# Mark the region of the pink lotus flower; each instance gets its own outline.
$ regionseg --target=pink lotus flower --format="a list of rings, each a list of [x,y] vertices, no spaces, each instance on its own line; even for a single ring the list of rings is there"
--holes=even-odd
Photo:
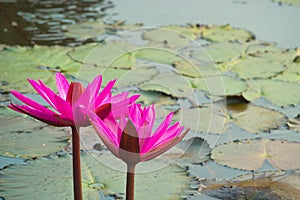
[[[99,136],[111,152],[117,157],[121,159],[128,164],[136,164],[139,162],[150,160],[165,152],[175,145],[187,134],[188,130],[182,134],[184,127],[177,122],[171,126],[170,125],[173,114],[171,112],[153,133],[153,129],[155,118],[155,112],[154,105],[145,108],[141,108],[141,105],[135,103],[129,106],[129,114],[127,117],[123,116],[119,119],[114,118],[111,114],[103,120],[94,113],[90,113],[89,115],[91,123]]]
[[[96,112],[101,119],[105,118],[110,112],[112,103],[114,103],[114,108],[122,108],[124,110],[121,105],[128,104],[136,100],[138,96],[133,96],[127,99],[128,93],[123,93],[112,97],[111,90],[116,80],[112,80],[105,86],[103,90],[99,93],[102,81],[102,76],[100,75],[95,78],[85,89],[81,83],[77,82],[69,83],[65,77],[60,73],[56,73],[56,83],[59,94],[57,94],[49,88],[40,80],[36,81],[32,80],[28,80],[32,87],[37,91],[54,110],[54,111],[43,106],[29,98],[16,91],[11,91],[12,95],[27,105],[17,105],[12,103],[8,106],[15,111],[29,115],[32,117],[51,125],[56,126],[87,126],[90,124],[86,114],[90,109]]]
[[[80,142],[79,131],[80,127],[91,125],[90,124],[87,113],[91,111],[95,112],[100,119],[103,119],[109,115],[112,109],[116,111],[119,115],[128,115],[128,105],[136,100],[140,95],[136,95],[128,98],[128,93],[124,93],[114,96],[111,95],[111,90],[116,80],[112,80],[104,87],[100,93],[99,92],[101,87],[102,79],[101,75],[97,76],[85,89],[82,84],[78,82],[69,83],[65,77],[61,74],[57,72],[56,77],[56,83],[59,94],[57,94],[49,88],[40,80],[36,81],[32,80],[28,80],[32,86],[53,109],[50,109],[38,103],[16,91],[11,91],[12,95],[27,105],[18,105],[11,103],[9,107],[18,112],[26,114],[41,121],[54,126],[70,126],[72,130],[72,144],[73,166],[73,182],[74,200],[82,200],[81,170],[80,163]]]

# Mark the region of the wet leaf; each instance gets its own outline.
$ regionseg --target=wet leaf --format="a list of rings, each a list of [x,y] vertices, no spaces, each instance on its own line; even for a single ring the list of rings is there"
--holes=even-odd
[[[97,20],[95,21],[90,21],[79,23],[73,24],[68,26],[68,31],[64,34],[68,37],[75,38],[78,40],[85,40],[98,37],[106,32],[105,27],[106,29],[106,25],[101,20]]]
[[[196,88],[206,91],[209,95],[222,96],[228,96],[235,95],[239,94],[243,92],[247,89],[247,85],[246,82],[240,79],[235,78],[228,76],[220,75],[222,76],[211,76],[203,78],[200,78],[188,79],[193,87]]]
[[[140,94],[142,94],[141,95],[137,101],[139,102],[143,102],[146,105],[156,104],[163,105],[176,105],[177,103],[177,101],[176,100],[171,98],[171,97],[159,92],[151,91],[142,91],[140,90],[135,93]]]
[[[299,187],[299,173],[293,173],[289,174],[282,172],[270,172],[268,173],[255,173],[247,174],[237,178],[230,182],[217,183],[213,183],[203,188],[202,192],[207,195],[217,198],[223,198],[225,197],[230,199],[234,198],[243,199],[297,199],[300,194]]]
[[[282,140],[271,140],[261,138],[263,139],[247,140],[242,140],[220,145],[216,147],[212,150],[211,158],[216,162],[230,167],[247,170],[257,170],[261,167],[265,160],[268,160],[271,165],[279,169],[284,170],[291,170],[300,168],[300,162],[296,153],[300,147],[300,143],[294,142],[289,142]]]
[[[285,124],[287,120],[285,116],[285,115],[282,114],[276,111],[261,107],[244,104],[238,104],[236,105],[231,105],[227,107],[228,109],[229,120],[244,129],[251,133],[268,132],[272,129],[276,129],[280,127]]]
[[[178,32],[182,34],[186,37],[192,40],[198,39],[196,38],[199,36],[200,32],[199,28],[195,25],[189,24],[190,25],[181,26],[177,26],[173,25],[169,26],[165,26],[164,28],[170,29],[174,31]]]
[[[150,29],[145,31],[144,31],[142,35],[143,39],[149,41],[149,42],[146,47],[165,48],[171,50],[178,50],[185,46],[187,46],[191,40],[183,34],[174,30],[166,28],[161,28]]]
[[[171,52],[165,49],[155,48],[141,48],[143,49],[138,49],[135,54],[136,57],[140,59],[156,62],[156,63],[172,65],[173,63],[180,62],[186,62],[179,54]]]
[[[193,131],[195,131],[205,133],[211,133],[218,134],[222,133],[225,120],[225,117],[223,111],[218,108],[214,106],[208,106],[210,107],[196,108],[182,108],[178,111],[174,117],[174,120],[180,121],[181,124],[186,127],[189,128]]]
[[[103,67],[107,67],[123,69],[130,69],[136,66],[136,59],[134,53],[130,52],[135,48],[122,40],[111,40],[105,41],[97,45],[95,44],[89,44],[84,46],[80,46],[74,49],[74,51],[70,52],[70,56],[74,59],[81,62],[86,66]]]
[[[289,120],[288,125],[289,129],[294,130],[298,132],[300,132],[300,115],[299,115],[293,119],[291,119]]]
[[[149,81],[145,82],[138,87],[141,89],[147,91],[152,91],[161,92],[165,94],[169,95],[173,97],[187,97],[193,95],[194,92],[190,84],[185,78],[178,74],[170,72],[166,73],[162,73],[156,76],[152,79]]]
[[[266,59],[254,57],[246,57],[243,59],[234,66],[232,70],[236,73],[238,74],[238,76],[244,79],[259,78],[268,78],[277,75],[283,71],[284,71],[285,67],[281,63]]]
[[[213,43],[205,47],[206,53],[206,54],[196,51],[192,53],[192,57],[199,60],[204,61],[209,61],[213,60],[215,63],[219,63],[232,62],[242,57],[245,51],[247,46],[245,44],[241,44],[236,42],[216,42],[218,43]]]
[[[73,74],[77,71],[80,66],[80,64],[73,61],[67,54],[71,49],[70,47],[64,47],[54,46],[50,47],[38,46],[34,46],[33,48],[25,47],[11,47],[3,49],[0,53],[0,67],[2,71],[0,75],[0,80],[6,82],[6,84],[0,84],[0,89],[7,91],[12,90],[12,89],[24,92],[32,92],[33,90],[28,86],[27,82],[27,78],[36,79],[42,79],[46,84],[52,88],[55,88],[54,75],[57,72],[67,72]]]
[[[288,82],[276,80],[270,80],[258,79],[256,80],[248,80],[247,83],[249,85],[249,89],[243,93],[243,98],[244,96],[246,100],[252,101],[260,97],[264,97],[276,105],[282,106],[295,105],[300,103],[300,88],[299,84]]]
[[[137,86],[146,82],[152,79],[158,74],[158,71],[156,67],[154,66],[149,66],[143,65],[145,66],[135,68],[130,70],[127,70],[122,76],[116,77],[118,79],[116,84],[117,88],[119,88],[131,86]],[[109,70],[107,70],[103,72],[103,76],[110,77],[111,77],[114,75],[113,71],[109,72]]]
[[[289,82],[294,82],[298,84],[300,84],[300,65],[298,64],[289,64],[285,70],[274,79],[276,79]]]
[[[2,171],[0,175],[0,187],[3,197],[9,199],[20,199],[20,197],[28,199],[33,199],[37,196],[42,199],[73,199],[72,188],[71,156],[67,155],[54,156],[38,159],[31,161],[29,165],[25,166],[17,166],[9,167]],[[111,157],[103,158],[106,154],[82,153],[82,169],[83,189],[84,199],[98,199],[98,190],[102,190],[104,194],[116,194],[121,197],[125,192],[126,174],[108,167],[101,163]],[[171,165],[157,171],[137,174],[135,178],[135,194],[137,199],[180,199],[179,195],[187,186],[189,179],[181,168]],[[149,169],[161,164],[157,162],[152,162],[147,165],[141,166]],[[168,184],[171,179],[173,184]]]
[[[175,162],[180,164],[181,165],[199,164],[205,162],[209,160],[210,151],[211,151],[209,144],[203,139],[198,137],[194,137],[187,140],[184,140],[178,143],[177,145],[161,156],[158,158],[161,160],[168,162],[175,160]]]
[[[43,156],[63,150],[67,146],[69,138],[63,129],[51,127],[44,124],[35,120],[12,116],[0,116],[1,131],[0,132],[0,154],[15,157],[30,158]]]
[[[237,41],[235,40],[242,42],[250,41],[255,39],[255,36],[250,32],[243,29],[233,28],[229,25],[224,25],[222,26],[203,26],[201,29],[202,36],[203,38],[213,42],[230,41]]]

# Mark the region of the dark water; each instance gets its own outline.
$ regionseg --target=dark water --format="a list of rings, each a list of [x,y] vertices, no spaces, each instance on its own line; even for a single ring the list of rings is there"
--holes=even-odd
[[[67,38],[64,33],[67,31],[67,26],[73,24],[84,21],[100,18],[104,16],[104,12],[107,8],[111,8],[113,6],[110,1],[102,0],[70,0],[72,1],[64,0],[0,0],[0,43],[12,45],[31,45],[36,44],[49,45],[60,44],[58,45],[71,44],[75,44],[80,43],[74,38]]]

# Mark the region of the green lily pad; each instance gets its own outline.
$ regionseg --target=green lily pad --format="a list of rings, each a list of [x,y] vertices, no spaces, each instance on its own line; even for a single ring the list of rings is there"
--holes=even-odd
[[[271,140],[261,138],[263,139],[247,140],[242,140],[220,145],[216,147],[212,150],[211,158],[216,162],[220,164],[235,168],[247,170],[258,170],[267,159],[271,165],[281,170],[285,170],[300,169],[300,162],[297,157],[297,153],[300,147],[300,143],[294,142],[289,142],[282,140]]]
[[[234,41],[247,42],[255,39],[255,36],[250,32],[243,29],[233,28],[229,25],[224,25],[222,26],[203,26],[201,29],[202,37],[207,40],[214,42],[229,41]]]
[[[194,137],[187,140],[184,140],[178,143],[177,145],[161,156],[158,158],[166,162],[174,161],[179,164],[184,166],[192,164],[200,164],[205,162],[209,160],[211,150],[209,144],[203,139],[198,137]]]
[[[216,107],[212,106],[208,106],[210,107],[196,108],[182,108],[178,111],[174,117],[174,120],[179,121],[184,126],[191,129],[193,131],[201,132],[204,133],[208,133],[219,134],[223,132],[224,122],[225,124],[225,118],[224,113]]]
[[[68,37],[75,38],[81,40],[86,40],[92,38],[94,38],[103,34],[106,32],[106,26],[103,22],[102,20],[98,20],[94,21],[90,21],[79,23],[73,24],[68,26],[68,31],[64,34]]]
[[[73,199],[72,188],[71,156],[66,154],[59,156],[54,156],[33,160],[26,166],[11,166],[2,171],[0,175],[1,179],[0,182],[1,196],[8,199],[21,199],[19,198],[34,199],[37,197],[41,199]],[[105,194],[116,194],[121,197],[125,192],[126,174],[106,166],[99,162],[105,154],[83,153],[81,156],[82,165],[83,195],[84,199],[89,199],[93,200],[99,198],[98,190],[100,190]],[[189,179],[182,168],[170,165],[155,172],[136,174],[135,181],[135,195],[137,199],[180,199],[180,194],[188,187]],[[144,163],[138,165],[142,165],[147,168],[159,165],[160,163],[151,161],[148,165]],[[168,184],[171,179],[173,184]]]
[[[149,47],[154,48],[152,47],[162,48],[166,48],[170,50],[178,50],[188,45],[191,40],[181,33],[176,31],[173,31],[170,29],[165,28],[161,27],[161,28],[150,29],[143,32],[142,37],[145,41],[146,40],[150,42],[146,45]]]
[[[67,54],[71,49],[70,47],[65,47],[53,46],[49,47],[39,46],[34,46],[33,48],[25,47],[8,47],[0,51],[0,67],[2,71],[0,75],[0,80],[3,82],[0,85],[0,89],[7,91],[12,90],[16,90],[24,92],[32,92],[33,90],[29,87],[26,78],[34,79],[42,79],[46,84],[52,88],[55,88],[54,73],[57,72],[66,72],[72,74],[76,73],[80,65],[80,64],[73,61]]]
[[[113,40],[108,40],[97,45],[94,44],[90,44],[83,46],[78,47],[73,50],[75,51],[70,52],[70,57],[84,64],[83,68],[86,66],[101,67],[110,67],[122,69],[130,69],[136,66],[136,59],[135,54],[131,52],[135,47],[127,43],[122,40],[115,40],[111,39]]]
[[[146,105],[156,104],[163,105],[176,105],[178,104],[176,100],[171,98],[171,97],[159,92],[151,91],[145,91],[139,90],[134,93],[139,94],[141,95],[137,101],[138,102],[142,102]]]
[[[285,116],[285,115],[282,114],[276,111],[261,107],[244,104],[240,105],[239,104],[237,105],[232,105],[228,106],[229,121],[234,123],[251,133],[268,132],[272,129],[276,129],[280,127],[285,124],[287,120]],[[243,111],[240,110],[241,107],[243,107]]]
[[[289,64],[285,70],[274,78],[276,81],[277,79],[280,80],[290,82],[294,82],[298,84],[300,84],[300,65],[298,64]]]
[[[196,40],[200,34],[200,30],[198,26],[191,24],[187,24],[189,25],[181,26],[174,26],[176,25],[164,26],[163,28],[171,29],[172,30],[182,34],[186,37],[192,40]]]
[[[136,86],[140,84],[150,80],[158,74],[158,69],[154,66],[145,65],[143,66],[134,68],[130,70],[124,69],[117,69],[110,67],[105,68],[86,66],[81,68],[77,76],[78,79],[84,81],[89,82],[93,80],[95,76],[95,75],[102,74],[102,85],[106,85],[109,81],[113,79],[117,79],[117,81],[115,85],[116,88],[122,88],[132,86]]]
[[[156,62],[156,63],[172,65],[174,63],[179,62],[183,62],[183,58],[178,54],[175,52],[171,52],[167,50],[163,49],[155,48],[141,48],[143,49],[138,49],[135,54],[136,57],[140,59]]]
[[[285,70],[285,68],[282,64],[278,62],[274,62],[273,60],[264,59],[255,57],[245,57],[245,58],[241,60],[232,68],[233,72],[237,73],[240,77],[244,79],[259,78],[267,78],[275,76],[279,74]]]
[[[1,129],[0,134],[0,141],[2,141],[0,144],[0,154],[4,155],[16,157],[29,158],[38,157],[47,155],[63,150],[67,146],[69,138],[63,129],[51,127],[44,124],[35,120],[12,116],[1,115],[0,118]]]
[[[243,97],[249,101],[252,101],[260,97],[264,97],[276,105],[282,106],[295,105],[299,104],[300,102],[300,85],[295,83],[276,80],[272,80],[258,79],[256,80],[248,80],[247,83],[249,87],[247,91],[243,92]]]
[[[188,79],[191,83],[191,85],[195,88],[206,91],[209,95],[220,96],[228,96],[240,94],[246,90],[247,86],[246,82],[240,79],[235,78],[228,76],[222,75],[220,76],[211,76],[203,78],[200,78]]]
[[[188,81],[180,75],[179,74],[168,72],[170,73],[162,73],[156,76],[152,79],[151,80],[144,83],[139,86],[140,89],[148,91],[155,91],[164,93],[173,97],[187,97],[193,95],[194,92],[193,89]]]
[[[209,61],[213,60],[215,63],[219,63],[232,62],[242,57],[245,51],[247,46],[245,44],[241,44],[236,42],[216,42],[218,43],[213,43],[207,46],[205,46],[206,55],[197,51],[193,52],[192,55],[193,58],[203,61]]]
[[[272,0],[275,2],[287,4],[292,5],[300,5],[300,1],[298,0]]]

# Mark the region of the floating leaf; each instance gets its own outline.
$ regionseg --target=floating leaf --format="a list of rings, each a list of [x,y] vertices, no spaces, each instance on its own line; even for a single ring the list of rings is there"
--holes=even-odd
[[[121,76],[115,78],[119,78],[118,79],[116,84],[117,88],[127,87],[130,86],[137,86],[146,82],[152,79],[158,74],[158,71],[156,67],[154,66],[145,66],[147,65],[139,67],[129,70],[128,70]],[[113,77],[113,73],[112,72],[109,76],[108,73],[110,71],[105,71],[103,72],[103,76]]]
[[[234,105],[231,105],[226,108],[228,108],[229,118],[231,122],[233,122],[242,128],[252,133],[257,133],[267,131],[267,132],[271,130],[272,129],[276,129],[285,124],[287,120],[285,116],[282,114],[276,111],[261,107],[244,104],[238,104]],[[241,108],[243,109],[241,112]]]
[[[86,66],[103,67],[107,67],[123,69],[130,69],[136,65],[136,61],[135,56],[133,52],[131,52],[135,47],[127,43],[122,40],[113,40],[113,39],[101,43],[97,45],[93,44],[90,44],[83,46],[78,47],[73,50],[75,51],[70,52],[70,56],[74,59],[81,62]]]
[[[15,166],[9,167],[2,171],[0,175],[1,179],[0,184],[1,195],[5,198],[14,200],[22,198],[29,199],[34,199],[37,197],[41,199],[73,199],[72,189],[71,156],[66,155],[54,156],[38,159],[31,161],[29,165],[25,166]],[[109,158],[102,158],[107,154],[82,153],[82,165],[83,193],[84,199],[90,200],[98,199],[98,190],[102,190],[104,194],[116,194],[121,197],[125,192],[125,182],[126,174],[106,166],[100,162]],[[136,174],[135,180],[136,182],[135,194],[137,199],[180,199],[179,195],[187,186],[189,179],[180,167],[170,165],[158,171]],[[151,161],[149,164],[141,167],[154,167],[161,164]],[[172,180],[172,184],[168,183]]]
[[[277,75],[275,79],[281,80],[289,82],[294,82],[298,84],[300,84],[300,65],[298,64],[289,64],[287,67],[281,74]]]
[[[204,63],[198,63],[198,61],[194,62],[179,61],[175,61],[172,65],[173,67],[176,71],[177,72],[183,75],[190,77],[199,77],[214,76],[219,74],[220,72],[220,70],[215,67],[215,65],[208,62],[207,63],[203,62]]]
[[[288,125],[289,129],[294,130],[298,132],[300,132],[300,115],[299,115],[293,119],[291,119],[289,120]]]
[[[81,40],[85,40],[98,37],[106,32],[105,27],[106,29],[106,25],[101,20],[97,20],[95,21],[90,21],[79,23],[73,24],[68,26],[68,31],[64,34],[68,37],[75,38]]]
[[[211,107],[195,108],[182,108],[178,111],[174,117],[175,120],[180,121],[181,124],[186,127],[189,128],[194,131],[205,133],[211,133],[218,134],[222,133],[225,120],[225,117],[222,111],[218,107],[214,106],[209,106]]]
[[[209,158],[210,152],[211,150],[209,144],[203,139],[198,137],[194,137],[180,142],[173,148],[158,158],[162,160],[169,162],[175,160],[175,162],[180,164],[182,165],[195,164],[199,164],[205,162],[210,159]]]
[[[140,59],[147,60],[162,64],[166,64],[171,65],[174,63],[179,62],[183,62],[184,60],[184,58],[180,57],[180,55],[176,53],[174,53],[164,49],[154,48],[141,48],[143,49],[139,49],[135,52],[135,56]]]
[[[229,25],[225,25],[221,26],[203,26],[201,29],[202,36],[203,38],[213,42],[230,41],[237,41],[235,40],[242,42],[250,41],[255,39],[255,36],[250,32],[242,29],[234,28],[233,28]]]
[[[0,152],[2,155],[6,155],[15,157],[30,158],[43,156],[51,154],[59,151],[63,149],[67,146],[69,137],[68,137],[63,129],[55,128],[46,125],[40,122],[33,120],[19,117],[11,116],[0,116],[0,124],[1,128],[0,135]]]
[[[165,94],[170,95],[174,97],[187,97],[193,95],[194,92],[189,82],[184,78],[178,74],[174,73],[161,73],[153,78],[153,79],[144,83],[139,86],[142,90],[150,91],[154,91],[161,92]]]
[[[136,86],[144,82],[148,81],[158,74],[158,69],[154,66],[145,65],[143,66],[134,68],[130,70],[122,69],[115,69],[110,67],[106,68],[105,68],[86,66],[80,70],[80,72],[77,77],[79,80],[90,81],[98,74],[102,74],[102,83],[103,85],[108,83],[109,81],[113,79],[117,79],[117,81],[115,85],[115,87],[120,88],[132,86]]]
[[[270,60],[254,57],[245,57],[245,58],[241,60],[232,68],[233,72],[237,73],[240,77],[244,79],[259,78],[267,78],[275,76],[284,71],[285,67],[281,63]]]
[[[211,196],[211,197],[220,199],[225,197],[229,199],[298,199],[300,194],[299,185],[299,174],[297,173],[288,174],[280,172],[271,172],[267,174],[263,173],[253,173],[241,176],[240,178],[235,180],[231,182],[226,181],[225,183],[218,183],[207,185],[203,188],[202,193]],[[246,181],[242,179],[247,178]]]
[[[198,27],[195,25],[194,25],[188,24],[190,25],[182,26],[176,26],[174,25],[162,27],[165,28],[170,29],[174,31],[178,32],[182,34],[186,37],[191,39],[192,40],[198,39],[197,38],[200,33],[199,27]]]
[[[243,55],[245,51],[247,46],[245,44],[241,44],[236,42],[219,42],[217,43],[213,43],[207,46],[205,46],[206,56],[204,53],[200,53],[200,55],[198,51],[193,52],[192,55],[193,58],[203,61],[208,61],[212,60],[216,63],[220,63],[231,62],[238,59]]]
[[[54,73],[59,72],[67,72],[73,74],[77,71],[80,66],[80,64],[73,61],[67,54],[71,49],[70,47],[65,47],[53,46],[49,47],[39,46],[34,46],[33,48],[25,47],[12,47],[6,48],[0,51],[0,67],[2,71],[0,75],[0,79],[2,82],[0,85],[0,89],[7,91],[12,90],[16,90],[24,92],[32,92],[33,90],[28,86],[27,82],[27,78],[36,79],[42,79],[46,84],[52,88],[55,88]]]
[[[203,78],[200,78],[188,79],[191,83],[194,88],[197,88],[206,91],[209,95],[222,96],[227,96],[236,95],[241,93],[247,89],[247,85],[246,82],[240,79],[235,78],[228,76],[220,75],[222,76],[211,76]]]
[[[177,105],[177,101],[176,100],[171,98],[171,97],[159,92],[151,91],[142,91],[140,90],[136,92],[136,93],[141,95],[137,101],[139,102],[143,102],[146,105],[156,104],[165,105]]]
[[[243,94],[243,98],[244,96],[246,100],[252,101],[260,97],[264,97],[273,103],[277,105],[282,106],[295,105],[300,103],[300,88],[299,84],[288,82],[276,80],[269,80],[259,79],[257,80],[248,80],[247,83],[249,85],[249,89],[245,92]]]
[[[300,168],[300,162],[295,153],[300,147],[300,143],[293,142],[289,142],[282,140],[257,139],[255,140],[242,140],[220,145],[216,147],[212,150],[211,158],[216,162],[230,167],[247,170],[257,170],[261,167],[265,160],[267,160],[275,167],[279,169],[285,170],[289,170],[296,169]]]
[[[142,36],[144,40],[148,40],[149,42],[146,47],[151,47],[151,48],[155,47],[159,48],[163,48],[171,50],[178,50],[188,45],[191,41],[192,40],[188,38],[183,34],[182,33],[175,31],[171,31],[173,30],[165,28],[161,28],[149,29],[143,32]]]

